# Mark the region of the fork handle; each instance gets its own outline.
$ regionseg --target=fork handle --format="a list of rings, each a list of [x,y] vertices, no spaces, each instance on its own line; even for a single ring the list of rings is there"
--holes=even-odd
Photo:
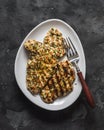
[[[77,72],[79,78],[82,85],[82,87],[88,102],[91,107],[94,108],[95,106],[95,102],[91,93],[88,86],[85,81],[83,77],[82,72]]]

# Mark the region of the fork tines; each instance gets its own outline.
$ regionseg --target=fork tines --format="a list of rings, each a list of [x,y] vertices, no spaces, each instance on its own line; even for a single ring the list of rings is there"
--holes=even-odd
[[[76,49],[73,44],[70,38],[68,37],[65,39],[64,39],[67,52],[67,56],[69,57],[73,57],[71,56],[76,57],[77,56],[78,57],[79,56]]]

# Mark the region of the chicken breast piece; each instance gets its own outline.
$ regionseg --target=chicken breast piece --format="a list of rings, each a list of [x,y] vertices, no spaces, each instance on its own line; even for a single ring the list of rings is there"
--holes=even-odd
[[[59,97],[65,96],[73,90],[73,83],[75,79],[75,72],[70,62],[66,61],[62,62],[61,62],[57,64],[57,70],[55,74],[53,74],[53,75],[49,80],[46,86],[46,87],[43,88],[40,94],[41,97],[43,101],[47,103],[51,103],[56,99]]]
[[[59,55],[59,57],[60,57],[64,56],[65,52],[64,46],[63,43],[64,41],[63,40],[62,33],[58,30],[55,28],[51,28],[47,33],[47,34],[44,39],[43,43],[51,46],[52,47],[54,47],[57,51]]]
[[[47,82],[51,76],[52,76],[56,69],[55,68],[57,61],[54,61],[53,63],[53,59],[50,59],[50,62],[54,64],[48,64],[44,61],[40,59],[41,60],[37,60],[33,59],[34,60],[28,60],[27,67],[26,81],[28,90],[33,94],[38,94],[43,87],[47,84]]]
[[[41,46],[43,44],[40,42],[35,40],[29,39],[31,40],[26,41],[24,44],[25,49],[32,53],[38,54],[37,53],[39,52],[37,52]]]

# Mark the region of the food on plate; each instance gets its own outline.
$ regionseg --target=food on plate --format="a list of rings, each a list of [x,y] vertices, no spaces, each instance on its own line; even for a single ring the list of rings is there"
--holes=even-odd
[[[59,97],[65,96],[66,95],[73,90],[73,83],[75,79],[75,73],[71,63],[67,61],[61,61],[60,63],[60,58],[62,58],[65,54],[65,49],[63,43],[63,38],[62,34],[59,30],[55,28],[51,28],[47,33],[43,41],[43,43],[40,42],[32,39],[25,42],[24,45],[25,49],[27,50],[29,54],[29,58],[27,62],[27,66],[26,79],[27,88],[33,95],[35,94],[39,94],[44,102],[48,103],[52,103],[53,101]]]
[[[25,49],[32,53],[32,52],[36,54],[37,53],[39,48],[41,47],[42,43],[35,40],[29,39],[31,40],[26,41],[24,44]]]
[[[57,31],[59,30],[55,28],[51,28],[48,32],[44,39],[44,44],[45,44],[49,45],[53,47],[57,50],[61,57],[65,54],[65,50],[63,44],[63,40],[64,40],[61,32],[59,31]]]
[[[56,99],[59,97],[65,96],[70,92],[73,90],[73,83],[75,79],[75,73],[71,63],[67,61],[62,61],[64,62],[60,62],[55,66],[57,66],[56,69],[56,73],[54,73],[52,77],[49,80],[47,84],[41,91],[40,95],[43,101],[47,103],[51,103]]]
[[[52,64],[48,64],[43,61],[40,60],[42,59],[37,60],[33,59],[34,60],[28,60],[27,65],[27,73],[26,77],[27,87],[29,91],[33,94],[35,94],[39,93],[41,89],[45,86],[48,80],[55,71],[55,67],[54,67],[57,61],[54,61],[54,63]],[[53,62],[52,60],[54,59],[50,59],[50,63],[51,63]]]

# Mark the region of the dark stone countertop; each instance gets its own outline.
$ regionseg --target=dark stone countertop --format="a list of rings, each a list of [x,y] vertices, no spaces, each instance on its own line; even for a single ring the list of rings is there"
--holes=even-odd
[[[42,130],[40,129],[47,130],[104,130],[104,0],[91,0],[90,1],[86,0],[51,0],[53,1],[45,0],[0,0],[0,130]],[[96,103],[96,107],[93,109],[89,107],[83,94],[79,98],[72,106],[62,111],[54,112],[47,111],[40,108],[36,106],[29,101],[27,99],[22,93],[18,87],[14,75],[14,63],[16,54],[21,43],[30,30],[38,24],[43,21],[50,18],[57,18],[61,19],[65,21],[73,27],[79,36],[83,46],[85,52],[87,69],[86,80],[95,99]]]

